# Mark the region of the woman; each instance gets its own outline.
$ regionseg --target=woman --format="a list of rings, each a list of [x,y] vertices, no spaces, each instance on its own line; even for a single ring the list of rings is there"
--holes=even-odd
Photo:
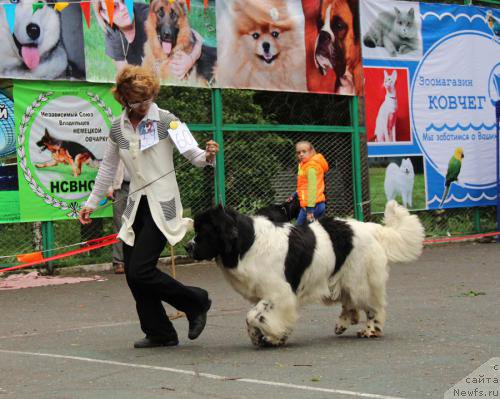
[[[184,236],[191,220],[182,218],[182,207],[173,164],[173,143],[169,132],[182,126],[176,117],[169,112],[158,108],[154,101],[159,91],[159,79],[147,68],[135,66],[126,66],[118,73],[113,94],[125,111],[113,122],[104,156],[91,195],[80,211],[79,219],[84,225],[91,222],[90,216],[112,183],[121,158],[130,176],[130,192],[118,237],[123,241],[126,280],[135,299],[141,328],[147,336],[133,344],[137,348],[178,345],[177,334],[162,305],[163,300],[186,314],[189,324],[189,339],[195,339],[200,335],[206,323],[206,315],[211,303],[207,292],[201,288],[185,286],[160,270],[156,266],[159,257],[167,242],[175,246]],[[213,164],[219,145],[210,139],[204,151],[197,147],[182,154],[194,165],[200,167]]]

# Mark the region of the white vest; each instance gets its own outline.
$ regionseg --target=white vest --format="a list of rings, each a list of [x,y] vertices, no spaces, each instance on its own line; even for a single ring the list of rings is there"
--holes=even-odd
[[[118,118],[111,124],[110,139],[118,145],[120,157],[130,175],[130,192],[125,210],[122,217],[122,225],[118,237],[128,245],[133,246],[135,237],[132,227],[138,207],[141,196],[146,195],[153,219],[155,223],[171,245],[177,244],[183,237],[192,224],[192,219],[182,218],[183,211],[173,163],[173,150],[174,146],[169,136],[168,130],[170,122],[179,119],[167,111],[159,109],[160,120],[158,124],[158,130],[159,142],[151,147],[141,151],[139,147],[139,134],[131,134],[123,125],[123,117]]]

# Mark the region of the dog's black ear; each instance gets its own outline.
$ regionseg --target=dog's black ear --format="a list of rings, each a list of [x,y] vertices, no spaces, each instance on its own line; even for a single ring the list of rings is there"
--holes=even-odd
[[[238,236],[238,230],[235,221],[232,216],[228,213],[226,211],[222,205],[219,205],[214,211],[212,215],[213,220],[212,221],[219,236],[221,240],[223,248],[221,248],[224,253],[229,253],[233,251],[236,240]]]
[[[44,135],[44,136],[48,136],[46,137],[50,136],[50,134],[47,128],[45,128]]]

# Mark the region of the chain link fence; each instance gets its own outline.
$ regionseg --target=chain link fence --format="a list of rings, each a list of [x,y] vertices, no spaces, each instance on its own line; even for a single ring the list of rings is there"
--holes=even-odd
[[[251,214],[261,207],[285,200],[296,188],[297,161],[295,157],[295,142],[308,139],[330,164],[330,169],[325,178],[328,216],[354,217],[353,153],[351,133],[313,132],[307,130],[307,125],[349,125],[349,101],[344,97],[286,93],[223,91],[224,123],[253,123],[257,125],[265,123],[304,125],[304,130],[299,132],[275,131],[240,131],[236,128],[223,132],[225,173],[225,189],[227,205],[239,211]],[[79,243],[113,233],[111,218],[95,219],[89,226],[81,226],[76,220],[45,222],[45,229],[40,222],[34,223],[0,224],[0,267],[16,264],[16,258],[6,256],[41,250],[48,245],[57,253],[64,252],[60,247],[68,246],[67,250],[79,248]],[[425,226],[428,236],[445,236],[494,231],[496,226],[495,207],[463,208],[416,212]],[[213,168],[195,168],[180,155],[175,154],[176,174],[186,217],[191,217],[214,204],[215,183]],[[198,123],[210,123],[210,92],[206,90],[171,88],[162,88],[159,105],[165,108],[167,103],[181,119]],[[362,205],[364,220],[380,222],[383,215],[371,212],[366,136],[361,134],[361,159]],[[105,248],[59,260],[51,266],[64,266],[112,262],[111,247]],[[213,136],[211,131],[195,131],[194,136],[201,145]],[[190,232],[183,242],[175,247],[175,255],[184,254],[183,243],[193,237]],[[46,234],[52,229],[52,242],[48,244]],[[163,256],[170,256],[170,249],[166,247]],[[359,121],[363,122],[363,112],[361,104]],[[186,99],[192,102],[188,108]]]

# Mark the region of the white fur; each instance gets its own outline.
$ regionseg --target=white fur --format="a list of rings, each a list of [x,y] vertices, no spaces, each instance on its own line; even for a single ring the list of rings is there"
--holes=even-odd
[[[376,142],[396,142],[396,130],[395,132],[397,113],[397,99],[396,95],[395,84],[397,77],[397,71],[394,71],[390,76],[385,69],[384,72],[384,87],[386,91],[386,96],[379,109],[376,120],[375,132]]]
[[[316,246],[311,263],[302,276],[296,294],[284,277],[285,261],[288,250],[288,240],[292,225],[288,224],[277,226],[264,217],[259,216],[253,217],[255,234],[255,242],[240,260],[236,268],[225,268],[219,259],[219,265],[225,276],[236,291],[255,305],[247,314],[247,330],[254,345],[268,344],[275,345],[283,344],[291,333],[298,318],[299,307],[308,303],[323,303],[329,305],[341,301],[343,309],[335,330],[337,334],[342,334],[349,325],[358,323],[360,309],[366,312],[368,320],[365,326],[358,335],[365,337],[381,336],[385,317],[386,295],[385,287],[388,277],[388,261],[408,262],[417,259],[422,250],[424,230],[416,215],[412,215],[393,200],[386,205],[385,216],[385,225],[365,223],[350,219],[346,221],[353,231],[353,248],[339,272],[332,276],[335,264],[335,255],[329,235],[319,222],[314,222],[310,226],[316,238]]]
[[[413,165],[409,157],[402,160],[401,164],[399,167],[394,163],[390,163],[386,169],[384,187],[387,200],[388,201],[396,199],[397,195],[401,195],[403,206],[412,208],[413,204],[413,195],[414,179],[415,177]]]
[[[60,21],[58,13],[47,5],[33,13],[32,5],[35,0],[21,0],[16,7],[14,35],[21,44],[36,44],[40,55],[40,62],[37,67],[31,70],[26,67],[15,43],[7,21],[4,9],[0,5],[0,76],[39,79],[53,79],[62,75],[67,67],[67,55],[60,41]],[[40,36],[35,40],[31,39],[26,32],[28,24],[36,24],[40,29]]]

